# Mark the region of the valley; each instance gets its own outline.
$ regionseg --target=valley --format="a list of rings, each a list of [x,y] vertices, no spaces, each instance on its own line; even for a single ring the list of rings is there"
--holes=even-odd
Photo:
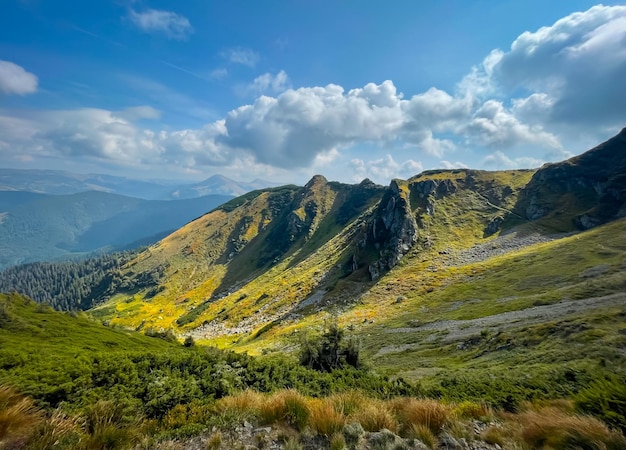
[[[253,442],[257,426],[270,425],[263,438],[282,449],[295,439],[307,448],[333,448],[332,440],[351,439],[347,426],[356,419],[365,429],[357,440],[364,449],[375,448],[381,429],[392,430],[389,439],[404,448],[445,448],[447,437],[475,449],[512,448],[528,439],[511,427],[535,414],[566,428],[577,412],[591,413],[623,431],[624,413],[620,406],[598,408],[594,400],[602,389],[619,404],[626,365],[626,204],[626,129],[620,134],[577,158],[536,169],[493,172],[462,169],[425,172],[406,180],[394,179],[387,188],[367,180],[355,185],[332,182],[317,174],[303,187],[290,185],[253,191],[218,206],[141,251],[115,260],[97,277],[97,289],[88,292],[87,272],[74,271],[85,312],[57,313],[15,295],[2,298],[0,379],[51,409],[68,402],[73,412],[90,410],[89,395],[127,403],[158,425],[150,448],[164,448],[169,439],[181,439],[183,449],[210,445],[211,439],[222,442]],[[429,408],[442,408],[445,420],[427,433],[406,421],[402,404],[425,397],[441,399]],[[118,375],[103,375],[103,386],[92,382],[100,376],[86,366],[101,358],[118,358],[143,367],[132,381]],[[299,364],[307,347],[314,362],[330,344],[336,335],[338,366],[326,371]],[[352,395],[377,414],[374,424],[343,405],[344,395]],[[20,339],[31,342],[29,349],[49,349],[65,375],[53,375],[48,362],[18,343]],[[66,342],[80,320],[93,343],[81,348]],[[326,429],[312,418],[321,411],[335,411],[337,422]],[[622,436],[608,429],[601,439],[609,448],[621,448]],[[25,265],[10,272],[17,281],[30,269]],[[458,409],[471,404],[477,412],[464,416]],[[79,355],[80,369],[68,354]],[[104,385],[115,390],[109,395],[100,390]],[[356,353],[355,368],[346,363]],[[268,413],[280,404],[284,412]],[[78,307],[65,300],[66,310]]]

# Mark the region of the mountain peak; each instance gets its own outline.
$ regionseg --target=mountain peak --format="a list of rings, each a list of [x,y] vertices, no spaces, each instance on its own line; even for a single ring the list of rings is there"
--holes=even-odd
[[[322,175],[317,174],[319,175],[314,175],[311,179],[305,186],[305,188],[309,189],[315,186],[324,185],[328,183],[328,180]]]

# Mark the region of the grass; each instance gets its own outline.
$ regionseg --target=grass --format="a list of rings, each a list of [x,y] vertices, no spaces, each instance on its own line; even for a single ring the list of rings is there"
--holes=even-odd
[[[8,388],[0,387],[0,444],[10,443],[12,449],[42,449],[51,447],[65,449],[122,449],[150,441],[155,445],[168,434],[166,430],[178,430],[174,435],[183,443],[193,435],[204,434],[207,449],[222,448],[238,436],[236,429],[248,421],[254,426],[268,425],[281,432],[274,439],[282,440],[286,448],[302,448],[300,441],[314,443],[315,448],[354,448],[361,441],[369,441],[374,447],[383,440],[398,443],[398,433],[408,441],[416,438],[430,448],[437,448],[439,435],[444,431],[454,437],[500,445],[505,448],[548,448],[556,450],[578,448],[617,450],[625,448],[626,442],[624,435],[597,419],[576,413],[572,402],[563,400],[531,404],[525,403],[519,413],[508,413],[465,402],[445,404],[437,400],[411,397],[383,400],[371,398],[353,390],[327,397],[313,398],[291,390],[282,390],[269,395],[247,390],[208,404],[178,404],[160,421],[146,420],[139,416],[128,416],[124,405],[99,399],[80,414],[69,415],[57,409],[48,413],[38,407],[29,399]],[[480,432],[474,430],[477,416],[484,420],[488,414],[491,425]],[[263,436],[263,445],[270,442]],[[354,405],[358,399],[360,408]]]

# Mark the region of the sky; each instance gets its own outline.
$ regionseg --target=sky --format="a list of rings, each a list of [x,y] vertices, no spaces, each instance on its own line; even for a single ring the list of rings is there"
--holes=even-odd
[[[580,154],[626,127],[626,4],[622,2],[511,0],[316,0],[217,1],[99,0],[2,0],[0,7],[0,168],[58,169],[81,173],[105,173],[143,179],[202,180],[218,173],[242,182],[258,178],[274,182],[303,184],[315,174],[350,184],[368,178],[385,186],[393,178],[407,178],[429,169],[470,168],[492,170],[536,167]]]

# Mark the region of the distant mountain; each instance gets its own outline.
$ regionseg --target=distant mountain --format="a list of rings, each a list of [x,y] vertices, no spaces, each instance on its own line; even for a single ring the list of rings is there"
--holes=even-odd
[[[168,198],[177,199],[194,198],[200,196],[211,194],[232,195],[239,196],[251,191],[271,187],[277,186],[277,184],[268,181],[257,179],[249,183],[238,182],[221,175],[215,175],[205,180],[194,184],[177,186],[169,192]]]
[[[44,194],[61,195],[66,195],[90,191],[97,191],[151,200],[189,199],[209,195],[221,195],[238,196],[253,190],[276,186],[275,183],[257,179],[249,183],[235,181],[220,175],[215,175],[201,182],[187,184],[163,180],[149,181],[136,180],[128,178],[101,174],[78,174],[70,172],[54,170],[34,170],[4,169],[0,168],[0,191],[21,191]]]
[[[145,200],[101,192],[92,191],[68,195],[48,195],[14,191],[0,192],[0,269],[8,266],[27,262],[58,259],[100,250],[119,250],[150,244],[188,222],[204,214],[233,197],[224,195],[213,195],[184,200],[170,201]]]

